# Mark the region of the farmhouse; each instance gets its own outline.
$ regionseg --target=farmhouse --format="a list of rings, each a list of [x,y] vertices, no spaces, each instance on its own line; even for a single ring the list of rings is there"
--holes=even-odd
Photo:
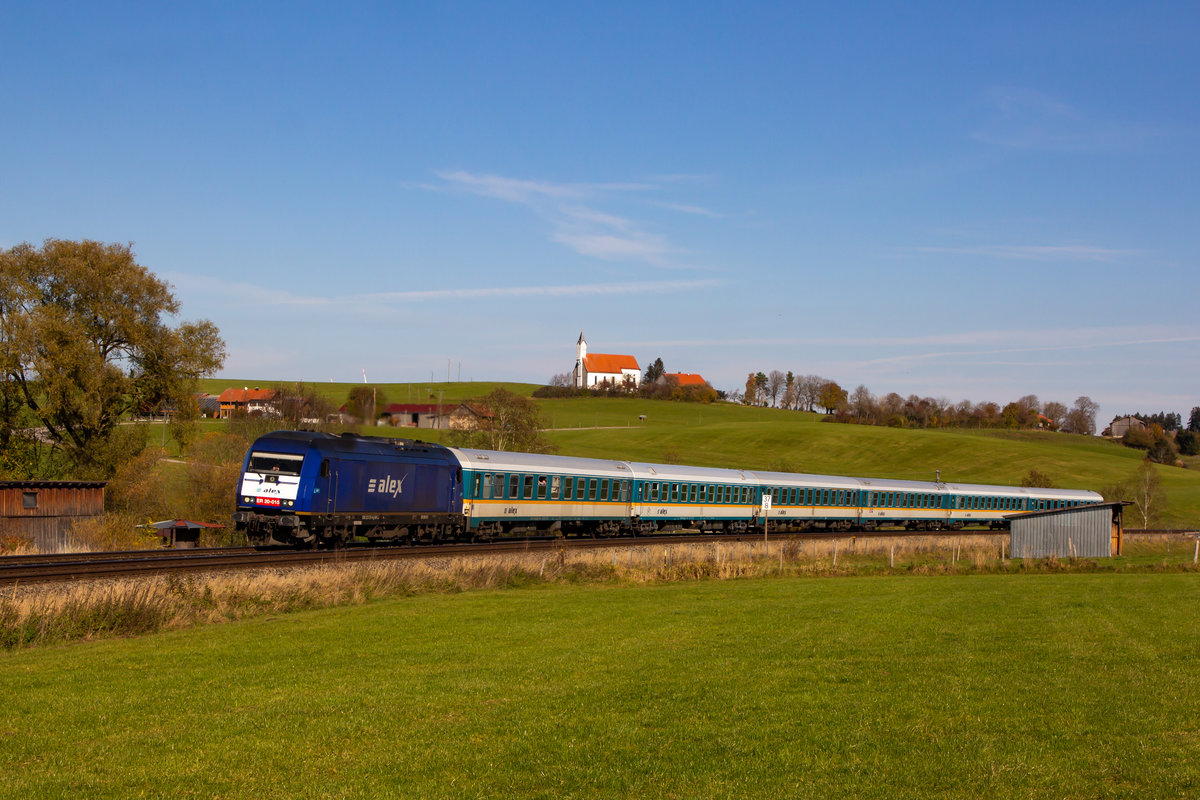
[[[707,385],[707,382],[701,375],[692,373],[664,373],[656,380],[656,384],[663,385],[673,385],[678,387],[701,386]]]
[[[581,331],[577,344],[577,360],[572,375],[574,387],[589,388],[605,385],[635,388],[641,384],[641,371],[636,359],[632,355],[614,354],[588,353],[586,339]]]
[[[261,389],[257,387],[253,389],[245,388],[241,389],[229,388],[222,392],[218,399],[220,408],[219,413],[220,418],[225,419],[240,415],[255,416],[278,416],[278,411],[276,403],[278,392],[273,389]]]

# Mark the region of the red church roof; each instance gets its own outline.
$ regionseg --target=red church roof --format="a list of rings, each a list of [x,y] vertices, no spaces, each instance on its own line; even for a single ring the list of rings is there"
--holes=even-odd
[[[640,373],[639,365],[634,357],[630,355],[608,354],[595,353],[584,356],[584,367],[590,373],[605,373],[618,374],[625,370],[632,370]]]

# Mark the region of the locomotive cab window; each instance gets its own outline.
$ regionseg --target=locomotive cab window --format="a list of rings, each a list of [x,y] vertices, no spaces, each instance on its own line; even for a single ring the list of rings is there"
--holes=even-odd
[[[321,478],[328,478],[330,475],[330,463],[328,459],[323,459],[321,463],[319,473]]]
[[[299,476],[304,456],[300,455],[255,451],[251,453],[248,470],[254,472],[290,475]]]

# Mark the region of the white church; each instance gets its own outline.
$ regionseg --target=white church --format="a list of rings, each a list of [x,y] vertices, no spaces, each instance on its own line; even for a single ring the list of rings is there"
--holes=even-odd
[[[577,343],[577,359],[572,375],[574,386],[580,388],[592,388],[607,384],[614,386],[631,385],[632,389],[641,385],[641,372],[637,361],[632,355],[588,353],[586,342],[582,330]]]

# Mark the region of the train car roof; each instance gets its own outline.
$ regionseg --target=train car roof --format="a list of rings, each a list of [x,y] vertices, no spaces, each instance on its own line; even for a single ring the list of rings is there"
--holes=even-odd
[[[860,479],[851,477],[796,473],[788,473],[769,471],[755,471],[748,473],[761,484],[772,486],[796,486],[843,489],[857,489],[860,485]]]
[[[752,474],[747,471],[723,468],[713,468],[682,465],[668,465],[643,462],[629,462],[636,477],[643,480],[692,482],[701,483],[728,483],[732,484],[754,482]]]
[[[463,468],[479,471],[546,473],[566,473],[612,477],[629,478],[633,477],[627,464],[621,461],[589,458],[461,448],[448,448],[459,460]]]
[[[987,495],[1024,496],[1042,499],[1095,499],[1101,497],[1097,493],[1085,490],[1009,486],[997,485],[963,484],[945,484],[947,490],[956,493]]]

